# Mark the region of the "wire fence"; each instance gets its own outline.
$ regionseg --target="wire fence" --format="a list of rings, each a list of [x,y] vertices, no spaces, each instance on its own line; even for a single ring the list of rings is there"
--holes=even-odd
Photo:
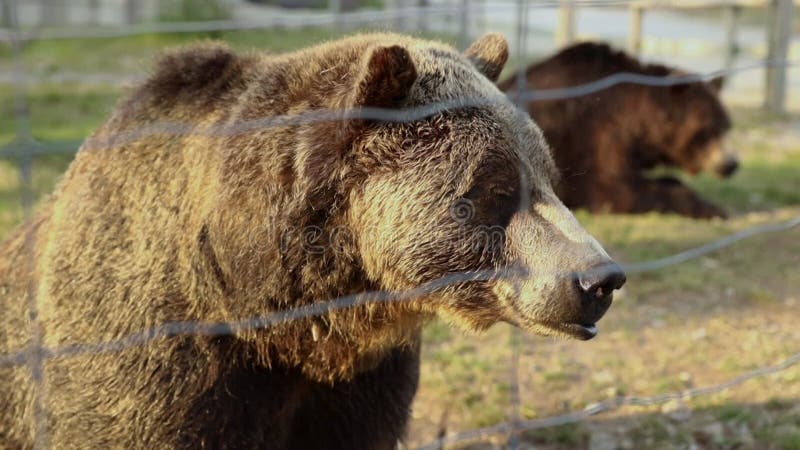
[[[332,312],[367,304],[411,301],[459,284],[503,278],[513,280],[531,276],[526,269],[513,267],[508,269],[454,273],[403,292],[391,291],[362,292],[333,299],[324,299],[309,305],[231,322],[207,323],[192,321],[170,322],[107,342],[79,343],[49,348],[42,343],[42,331],[37,317],[36,286],[28,285],[27,306],[32,338],[28,348],[0,356],[0,368],[28,365],[36,388],[34,394],[37,448],[47,448],[46,397],[43,381],[43,364],[46,360],[119,352],[163,339],[186,335],[225,336],[256,329],[265,329],[305,318],[323,316]],[[35,201],[32,176],[32,164],[36,156],[73,150],[37,143],[32,137],[26,93],[26,72],[22,57],[24,43],[39,39],[99,38],[149,33],[173,33],[316,26],[325,25],[352,26],[420,15],[455,15],[463,12],[458,7],[426,7],[302,17],[289,15],[275,17],[272,22],[249,23],[230,21],[142,25],[105,29],[20,31],[14,19],[10,29],[0,30],[0,38],[11,45],[14,58],[15,112],[17,123],[17,142],[5,148],[0,156],[17,158],[22,189],[22,207],[26,221],[31,218]],[[584,421],[595,415],[610,412],[625,406],[650,406],[709,395],[738,386],[750,380],[774,374],[800,363],[800,353],[795,353],[777,365],[760,367],[718,384],[646,397],[619,397],[590,405],[580,411],[529,420],[522,419],[519,386],[520,331],[514,330],[510,337],[511,358],[510,377],[512,411],[508,421],[484,428],[456,432],[418,448],[430,449],[502,435],[507,436],[508,447],[517,447],[519,434],[524,431]],[[351,110],[316,110],[305,113],[274,116],[200,129],[193,123],[162,122],[85,145],[81,151],[98,151],[138,141],[150,135],[166,135],[219,137],[251,132],[273,127],[289,127],[307,124],[356,118],[392,122],[406,122],[420,120],[448,111],[509,101],[504,95],[493,98],[462,98],[401,110],[366,108]],[[622,84],[666,86],[706,81],[719,76],[735,76],[744,72],[774,67],[795,68],[800,62],[783,59],[766,59],[755,64],[701,74],[659,77],[630,73],[619,73],[588,83],[561,89],[531,91],[522,83],[509,97],[518,104],[535,101],[573,98],[588,95]],[[756,236],[783,232],[800,227],[800,216],[781,222],[760,224],[666,257],[621,265],[627,274],[657,271],[696,259]],[[527,23],[524,19],[531,8],[555,8],[563,5],[562,1],[546,1],[535,3],[520,1],[515,5],[521,17],[517,31],[519,42],[526,43]],[[571,1],[593,7],[627,6],[631,0]],[[33,264],[34,235],[29,231],[24,242],[30,256],[28,263]],[[519,49],[520,60],[526,56],[526,49]],[[575,274],[566,272],[552,275],[570,276]]]

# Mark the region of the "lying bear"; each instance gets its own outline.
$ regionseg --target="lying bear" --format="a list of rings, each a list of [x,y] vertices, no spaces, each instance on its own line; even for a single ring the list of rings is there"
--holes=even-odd
[[[697,218],[726,217],[724,210],[704,200],[674,177],[648,178],[645,172],[658,166],[677,167],[693,175],[706,169],[726,178],[734,173],[738,165],[737,158],[725,148],[724,138],[731,125],[729,117],[719,98],[723,78],[717,78],[707,83],[698,82],[660,86],[624,83],[583,95],[560,99],[534,100],[526,103],[526,109],[541,128],[552,150],[563,180],[556,193],[569,208],[583,207],[595,212],[638,213],[652,211],[674,213]],[[661,65],[645,64],[604,44],[580,42],[541,62],[528,66],[521,84],[531,91],[567,88],[585,84],[622,72],[661,77],[681,76],[687,74]],[[515,95],[520,81],[517,73],[500,83],[500,89]]]
[[[150,78],[115,109],[110,119],[85,142],[51,199],[1,246],[2,355],[23,354],[39,341],[47,350],[39,371],[34,357],[0,365],[0,447],[31,448],[36,439],[53,448],[138,448],[393,449],[402,436],[418,381],[420,328],[425,320],[437,315],[468,330],[481,330],[503,320],[534,333],[590,339],[625,276],[551,190],[557,172],[541,132],[493,84],[509,54],[504,38],[491,34],[475,42],[463,56],[447,45],[390,34],[361,35],[281,56],[234,53],[223,45],[207,43],[166,54]],[[404,299],[361,302],[319,314],[291,315],[335,298],[370,291],[405,292],[430,287]],[[483,100],[402,120],[379,120],[374,114],[423,107],[456,99]],[[435,288],[436,281],[466,275]],[[266,321],[278,312],[286,320]]]

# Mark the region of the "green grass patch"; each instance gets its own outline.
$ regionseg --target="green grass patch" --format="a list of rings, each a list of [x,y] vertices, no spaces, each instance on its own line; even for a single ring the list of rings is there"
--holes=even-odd
[[[536,430],[528,430],[521,433],[521,440],[528,443],[539,445],[555,445],[565,448],[573,448],[587,442],[589,438],[589,434],[582,423],[574,423]]]

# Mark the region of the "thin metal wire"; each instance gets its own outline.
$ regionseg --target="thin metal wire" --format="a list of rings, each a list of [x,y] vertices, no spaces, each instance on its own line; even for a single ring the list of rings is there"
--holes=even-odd
[[[197,124],[180,122],[158,122],[129,131],[117,133],[105,139],[88,141],[82,147],[87,150],[100,150],[130,144],[150,135],[167,135],[221,137],[234,135],[276,127],[295,126],[323,122],[358,119],[388,122],[409,122],[426,118],[442,112],[464,108],[488,106],[508,101],[509,97],[499,93],[492,97],[467,97],[453,99],[406,109],[390,109],[369,107],[348,109],[317,109],[300,113],[273,116],[221,125],[213,125],[198,129]],[[800,61],[790,60],[766,60],[756,63],[726,70],[719,70],[703,74],[690,74],[678,76],[662,77],[623,72],[614,74],[588,83],[565,88],[530,91],[518,96],[516,92],[509,92],[510,98],[517,102],[540,101],[572,98],[588,95],[622,84],[631,84],[661,87],[707,81],[720,76],[730,76],[753,70],[769,67],[784,67],[791,68],[800,66]],[[0,156],[13,156],[16,150],[11,146],[0,151]]]
[[[334,311],[366,304],[393,301],[407,301],[426,296],[445,288],[464,283],[503,278],[512,279],[529,276],[530,272],[521,268],[513,267],[508,269],[453,273],[424,284],[414,289],[400,292],[392,291],[375,291],[353,294],[326,301],[267,315],[248,318],[226,323],[207,323],[190,321],[170,322],[115,340],[98,343],[79,343],[51,349],[42,348],[41,353],[47,359],[114,352],[118,352],[130,347],[143,345],[153,340],[188,334],[222,336],[249,330],[267,328],[295,320],[322,315]],[[621,265],[626,273],[630,274],[661,270],[667,267],[687,262],[754,236],[785,231],[800,226],[800,215],[788,221],[754,226],[714,241],[668,257],[639,263]],[[0,367],[24,364],[27,359],[27,350],[0,355]],[[601,272],[610,268],[602,267],[585,273]],[[562,276],[571,276],[575,273],[565,272]]]

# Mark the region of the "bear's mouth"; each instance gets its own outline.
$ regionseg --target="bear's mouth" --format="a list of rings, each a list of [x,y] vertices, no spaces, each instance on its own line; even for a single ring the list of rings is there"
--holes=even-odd
[[[566,337],[581,340],[589,340],[595,337],[598,333],[598,329],[595,323],[588,324],[574,323],[554,323],[538,322],[534,328],[535,331],[545,335]]]
[[[571,338],[581,340],[589,340],[595,337],[598,333],[598,329],[595,323],[585,323],[587,324],[565,322],[561,323],[533,321],[523,320],[525,321],[507,321],[510,323],[529,332],[542,335]]]
[[[589,340],[593,338],[597,335],[598,331],[596,324],[586,324],[568,323],[559,325],[560,330],[574,338],[582,340]]]

